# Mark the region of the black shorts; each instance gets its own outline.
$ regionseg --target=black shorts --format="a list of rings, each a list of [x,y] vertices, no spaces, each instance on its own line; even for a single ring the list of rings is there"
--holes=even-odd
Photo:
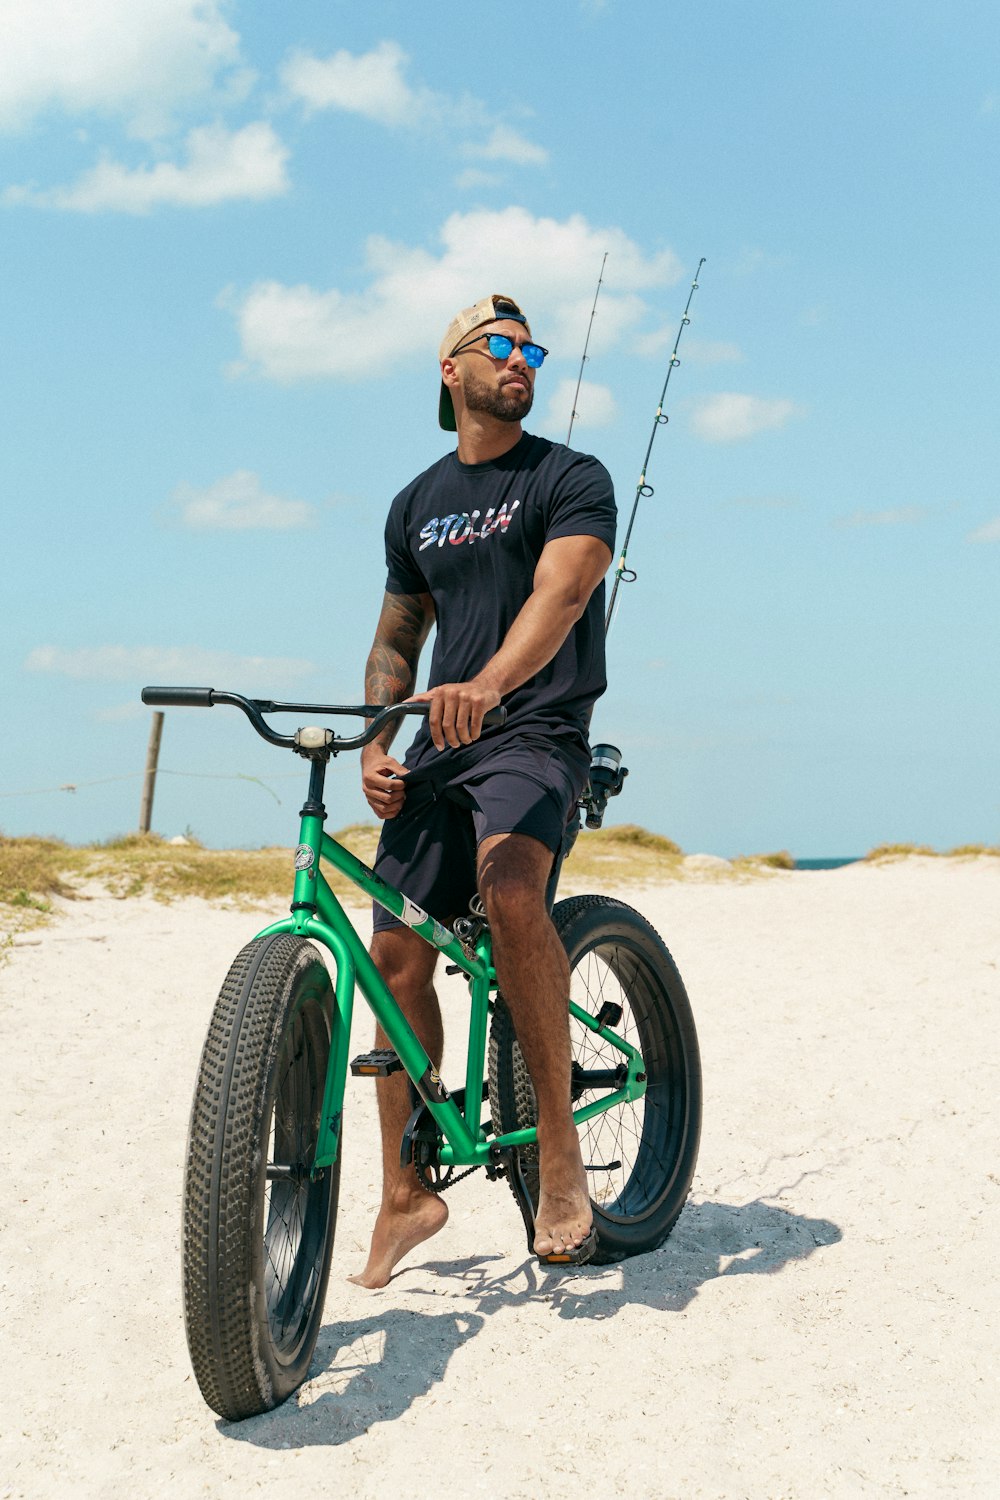
[[[384,822],[374,868],[378,875],[440,921],[446,923],[468,912],[470,900],[477,894],[476,861],[478,845],[487,837],[508,832],[532,836],[557,855],[587,778],[578,761],[554,751],[509,742],[441,785],[421,769],[406,777],[406,795],[400,815]],[[396,916],[373,902],[373,926],[376,931],[402,925]]]

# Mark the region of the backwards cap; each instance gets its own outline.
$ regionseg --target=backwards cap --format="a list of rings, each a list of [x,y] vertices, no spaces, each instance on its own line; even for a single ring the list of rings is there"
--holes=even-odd
[[[531,331],[525,316],[514,300],[501,294],[493,294],[458,313],[449,324],[439,347],[439,362],[453,354],[456,350],[476,328],[497,321],[514,321],[522,324],[530,337]],[[457,431],[451,392],[442,380],[439,401],[439,426],[446,431]]]

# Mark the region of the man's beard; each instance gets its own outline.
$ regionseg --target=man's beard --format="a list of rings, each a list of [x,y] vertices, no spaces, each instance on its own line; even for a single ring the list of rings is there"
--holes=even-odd
[[[476,377],[467,375],[463,390],[466,410],[487,414],[501,421],[516,423],[521,421],[531,410],[533,399],[533,387],[529,384],[524,388],[507,385],[497,387],[478,381]]]

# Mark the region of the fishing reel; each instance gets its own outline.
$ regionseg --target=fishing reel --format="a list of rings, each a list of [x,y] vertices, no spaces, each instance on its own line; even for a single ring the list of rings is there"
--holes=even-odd
[[[621,765],[621,751],[613,745],[604,743],[593,746],[589,780],[578,805],[584,810],[587,829],[595,830],[601,828],[608,798],[616,796],[621,792],[628,770]]]

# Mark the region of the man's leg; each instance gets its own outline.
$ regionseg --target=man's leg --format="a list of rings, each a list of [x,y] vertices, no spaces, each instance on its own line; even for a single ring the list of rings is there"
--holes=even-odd
[[[578,1248],[592,1227],[592,1211],[578,1137],[571,1114],[571,1053],[568,1017],[569,970],[567,957],[546,909],[545,892],[553,861],[552,852],[537,839],[514,833],[486,837],[479,847],[479,886],[490,922],[499,987],[508,1006],[537,1098],[540,1183],[534,1249],[541,1256]]]
[[[406,1072],[397,1072],[376,1081],[383,1154],[383,1190],[367,1264],[363,1272],[348,1279],[369,1289],[386,1286],[397,1263],[409,1251],[443,1227],[449,1212],[442,1198],[427,1192],[420,1184],[412,1167],[402,1169],[399,1158],[402,1134],[413,1107]],[[393,927],[373,934],[371,956],[436,1068],[441,1066],[443,1035],[440,1010],[432,982],[437,953],[406,927]],[[376,1030],[375,1047],[389,1047],[389,1041],[379,1026]]]

